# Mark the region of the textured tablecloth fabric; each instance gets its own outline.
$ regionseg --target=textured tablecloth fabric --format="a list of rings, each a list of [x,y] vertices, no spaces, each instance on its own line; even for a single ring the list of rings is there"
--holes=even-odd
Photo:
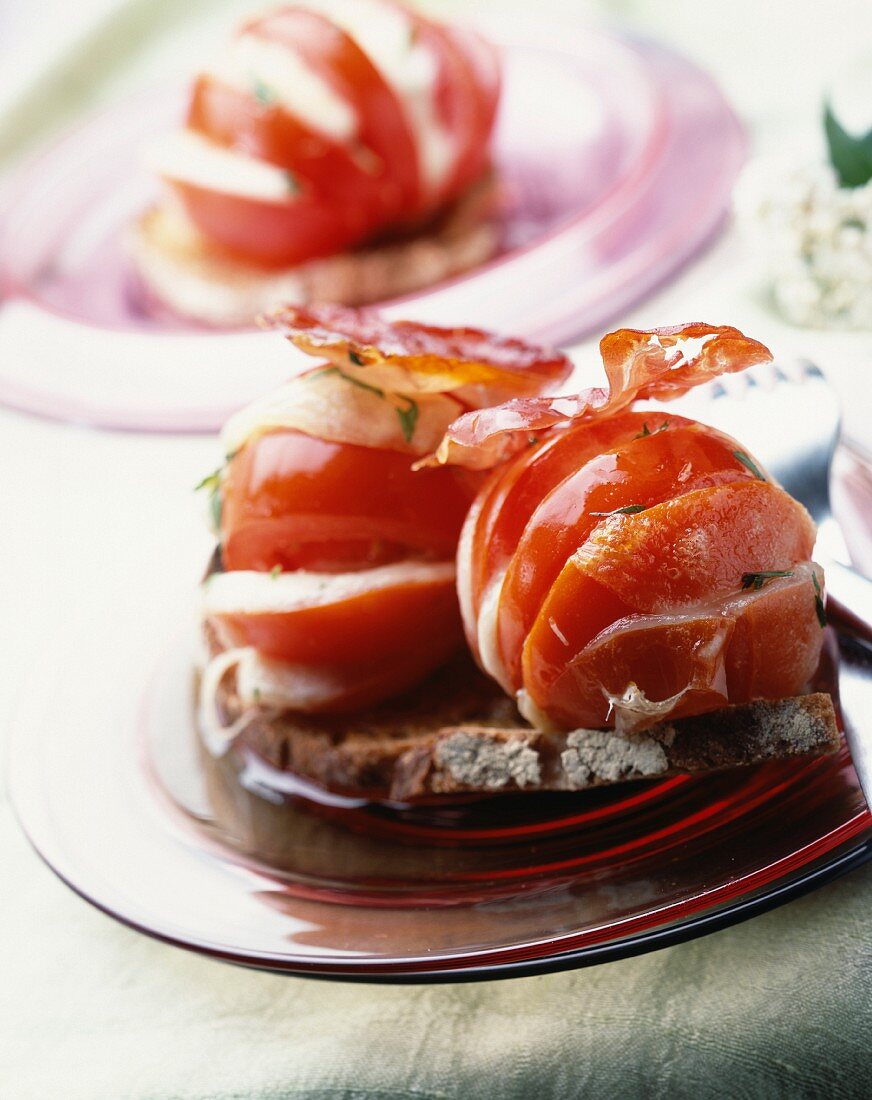
[[[657,1098],[862,1098],[870,1095],[870,1035],[872,1031],[872,867],[863,868],[781,909],[702,939],[641,957],[568,973],[488,983],[401,987],[324,982],[242,970],[151,941],[89,908],[34,862],[4,807],[0,835],[3,864],[2,937],[0,941],[0,1095],[7,1100],[210,1100],[292,1098],[311,1100],[505,1100],[644,1097]]]
[[[238,969],[159,944],[126,929],[84,904],[54,878],[31,853],[0,797],[0,1096],[7,1100],[144,1100],[302,1097],[311,1100],[422,1098],[719,1097],[858,1098],[871,1095],[872,975],[872,867],[857,871],[779,910],[689,944],[577,972],[487,984],[396,987],[317,982]],[[159,517],[162,531],[182,531],[191,506],[186,487],[216,462],[210,441],[164,441],[89,435],[0,412],[0,492],[5,527],[0,535],[0,574],[7,646],[0,678],[0,725],[12,713],[17,684],[38,651],[40,628],[64,591],[48,551],[63,530],[69,570],[86,586],[96,512],[105,509],[127,526],[116,542],[142,546],[154,566],[161,544],[146,542]],[[126,28],[147,32],[163,12],[200,14],[207,4],[141,3],[122,4],[129,17],[108,14],[93,42],[77,38],[74,65],[54,59],[44,81],[34,81],[0,126],[0,154],[7,154],[42,121],[49,106],[85,101],[98,66],[120,74],[119,35]],[[747,300],[729,282],[718,257],[645,306],[635,323],[656,323],[693,313],[742,322]],[[25,510],[34,488],[27,471],[39,462],[46,480],[44,514]],[[103,472],[100,508],[86,490]],[[124,512],[129,486],[136,486],[136,510]],[[115,10],[108,0],[87,0],[99,12]],[[859,395],[855,375],[845,381],[846,390]],[[620,3],[618,10],[647,10],[645,5]],[[193,579],[197,567],[193,553],[185,565]]]

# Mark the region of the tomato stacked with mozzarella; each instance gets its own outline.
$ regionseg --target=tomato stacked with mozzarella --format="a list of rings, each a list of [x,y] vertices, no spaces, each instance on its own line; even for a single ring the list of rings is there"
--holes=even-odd
[[[463,640],[455,586],[455,554],[459,533],[482,476],[460,468],[412,468],[435,447],[457,415],[512,393],[532,394],[566,377],[571,366],[565,357],[472,330],[449,331],[402,323],[390,326],[364,311],[327,307],[285,310],[276,320],[299,347],[328,360],[232,418],[222,436],[230,459],[218,484],[222,567],[204,586],[203,612],[225,661],[237,659],[259,702],[304,710],[338,711],[358,708],[403,690],[449,658]]]
[[[601,344],[611,388],[571,399],[520,401],[457,422],[442,445],[442,456],[479,468],[515,450],[490,478],[470,511],[459,547],[459,588],[467,637],[479,661],[518,700],[525,715],[537,726],[638,729],[662,720],[762,698],[780,698],[802,692],[818,664],[822,638],[822,571],[810,561],[816,531],[805,509],[772,481],[737,441],[687,418],[629,409],[636,397],[673,397],[708,377],[769,358],[767,350],[733,330],[694,325],[686,329],[611,333]]]
[[[346,249],[387,232],[421,223],[456,198],[486,171],[499,90],[498,68],[491,48],[474,34],[434,22],[390,0],[308,0],[255,18],[240,29],[221,58],[195,82],[185,127],[154,151],[155,168],[171,183],[192,222],[208,240],[243,259],[265,266],[288,266]]]

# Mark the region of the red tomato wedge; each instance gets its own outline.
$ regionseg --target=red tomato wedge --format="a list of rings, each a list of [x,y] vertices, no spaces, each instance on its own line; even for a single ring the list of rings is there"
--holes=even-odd
[[[264,267],[280,267],[331,254],[345,247],[350,239],[345,217],[330,204],[308,195],[296,196],[293,202],[268,202],[172,180],[173,189],[182,201],[188,215],[200,231],[223,250],[243,260],[252,261]]]
[[[289,171],[289,196],[299,190],[332,206],[334,216],[350,233],[369,232],[387,206],[384,182],[372,169],[372,163],[356,160],[353,151],[315,131],[274,102],[262,103],[243,91],[206,76],[198,79],[194,87],[188,117],[189,128],[199,131],[218,143]]]
[[[204,481],[219,493],[222,565],[225,571],[208,582],[204,614],[219,623],[226,645],[286,666],[280,682],[300,687],[290,706],[342,709],[398,692],[445,661],[463,640],[453,565],[460,531],[484,476],[478,472],[450,467],[416,469],[418,459],[429,452],[465,403],[457,395],[475,392],[482,401],[490,390],[536,392],[549,377],[563,377],[570,365],[562,355],[476,330],[450,330],[401,322],[391,327],[373,312],[325,308],[282,311],[292,336],[299,331],[308,351],[340,355],[341,359],[301,374],[230,419],[222,436],[229,457],[225,468]],[[377,386],[362,355],[378,358]]]
[[[394,216],[403,211],[415,211],[420,203],[421,189],[414,138],[404,106],[383,76],[353,37],[324,15],[301,8],[287,7],[265,15],[247,25],[242,31],[285,46],[295,53],[343,99],[354,107],[358,121],[356,144],[352,152],[363,153],[380,185],[387,210]]]
[[[349,669],[349,689],[358,687],[362,668],[368,669],[384,694],[395,694],[445,661],[458,646],[462,631],[454,593],[454,567],[447,563],[401,563],[351,574],[321,574],[299,571],[274,576],[255,572],[233,572],[213,575],[204,588],[204,614],[217,621],[238,646],[252,646],[264,657],[297,666],[331,670],[334,675],[344,667]],[[331,706],[340,709],[350,701],[343,695],[334,699]]]
[[[292,265],[425,224],[485,173],[499,90],[498,68],[493,50],[476,35],[442,26],[387,0],[376,0],[374,14],[391,18],[400,35],[396,57],[369,36],[372,56],[343,21],[355,14],[352,4],[334,17],[290,4],[253,19],[240,28],[229,49],[246,47],[246,59],[262,47],[270,51],[269,71],[282,86],[282,94],[251,65],[250,78],[229,77],[218,68],[195,81],[186,120],[187,128],[218,145],[285,170],[289,178],[287,201],[261,201],[233,190],[232,179],[210,188],[167,174],[190,219],[212,243],[240,258],[260,266]],[[319,86],[354,123],[337,130],[319,126],[308,99]],[[274,67],[287,54],[282,74],[305,73],[299,106]],[[436,178],[428,148],[443,150]]]
[[[445,560],[453,556],[461,527],[477,486],[465,471],[447,469],[412,471],[411,457],[400,452],[325,441],[288,429],[265,434],[245,447],[230,462],[222,484],[221,523],[224,567],[233,570],[309,569],[334,572],[365,568],[414,555]]]
[[[758,462],[730,437],[684,417],[627,410],[622,398],[611,414],[566,419],[540,429],[532,444],[493,472],[470,511],[458,547],[458,584],[467,637],[480,663],[518,700],[532,721],[566,728],[614,725],[623,730],[639,729],[661,720],[754,699],[789,696],[803,691],[817,664],[821,647],[820,572],[810,561],[816,532],[806,510],[766,477]],[[649,392],[660,381],[672,390],[704,372],[724,369],[724,363],[666,366],[635,333],[628,352],[633,393]],[[619,358],[616,350],[608,370],[616,394]],[[726,348],[741,348],[744,338],[731,329]],[[718,354],[717,335],[704,346]]]

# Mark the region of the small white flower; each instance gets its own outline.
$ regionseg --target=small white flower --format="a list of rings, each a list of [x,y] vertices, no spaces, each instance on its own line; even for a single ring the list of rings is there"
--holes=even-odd
[[[776,308],[793,324],[823,328],[872,329],[872,183],[855,189],[839,188],[835,172],[825,163],[798,165],[761,161],[749,167],[736,193],[736,208],[740,224],[764,267]]]

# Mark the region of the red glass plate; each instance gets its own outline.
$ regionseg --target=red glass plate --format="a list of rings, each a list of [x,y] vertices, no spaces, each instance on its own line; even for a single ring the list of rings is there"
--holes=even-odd
[[[360,980],[427,981],[501,977],[579,966],[649,950],[728,925],[799,894],[869,857],[872,821],[846,746],[832,757],[573,794],[511,795],[414,808],[371,804],[324,794],[307,784],[273,772],[254,758],[205,758],[193,734],[190,637],[183,638],[164,658],[143,699],[142,641],[130,636],[120,648],[111,631],[79,645],[59,644],[56,657],[41,667],[12,733],[9,788],[20,819],[37,852],[72,889],[107,913],[157,938],[225,960],[289,973]],[[840,695],[844,725],[855,745],[872,739],[872,648],[842,635],[840,668],[826,679]]]
[[[674,272],[710,238],[724,215],[745,148],[741,127],[715,84],[692,63],[658,45],[590,28],[536,26],[516,30],[505,17],[487,32],[503,46],[506,80],[495,144],[496,164],[505,196],[501,213],[502,247],[496,259],[462,276],[387,305],[392,315],[452,324],[470,323],[559,343],[602,328],[608,320]],[[157,431],[216,430],[230,412],[292,374],[301,360],[277,337],[252,330],[221,332],[186,323],[150,303],[137,287],[126,258],[124,236],[131,219],[155,197],[156,186],[141,167],[142,145],[176,124],[182,110],[178,92],[157,89],[116,106],[80,126],[23,171],[6,192],[0,230],[0,402],[43,415],[111,427]]]

